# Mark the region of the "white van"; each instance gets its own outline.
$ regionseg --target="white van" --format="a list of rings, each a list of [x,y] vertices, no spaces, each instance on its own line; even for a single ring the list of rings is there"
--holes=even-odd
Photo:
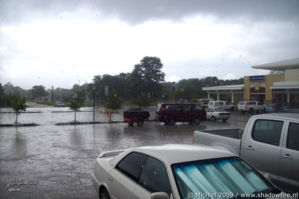
[[[235,106],[232,104],[227,104],[227,102],[226,101],[222,101],[218,100],[216,101],[210,101],[208,105],[208,108],[222,108],[226,110],[230,110],[233,111],[235,110]]]

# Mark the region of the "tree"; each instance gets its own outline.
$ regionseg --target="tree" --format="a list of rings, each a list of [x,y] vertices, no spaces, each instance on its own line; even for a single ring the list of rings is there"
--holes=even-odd
[[[164,82],[164,79],[165,75],[161,70],[163,66],[159,57],[144,57],[139,64],[136,64],[133,71],[132,70],[131,79],[131,90],[134,91],[133,96],[136,97],[142,93],[142,92],[149,93],[151,97],[161,97],[161,84],[159,83]]]
[[[35,85],[37,86],[33,86],[31,90],[32,98],[34,99],[38,99],[43,98],[47,94],[45,90],[45,87],[41,85]]]
[[[172,98],[174,102],[175,100],[175,102],[181,99],[183,99],[183,93],[182,89],[177,89],[173,95]]]
[[[76,112],[80,110],[79,109],[83,106],[84,100],[84,96],[82,92],[78,91],[78,92],[74,94],[72,99],[69,104],[69,108],[73,111],[74,111],[74,122],[77,123],[76,118]]]
[[[105,106],[106,109],[109,109],[108,115],[109,117],[109,122],[111,122],[111,118],[112,110],[116,110],[120,108],[121,106],[122,101],[121,100],[116,94],[115,90],[110,91],[107,97],[107,102]]]
[[[0,84],[0,107],[3,106],[4,106],[4,101],[5,95],[4,90],[1,83]]]
[[[27,106],[26,106],[25,102],[26,104],[26,99],[25,97],[21,97],[19,94],[15,94],[12,98],[11,102],[11,106],[14,110],[16,114],[16,117],[15,124],[17,124],[19,113],[20,115],[21,111],[25,111]]]
[[[146,93],[144,92],[142,92],[139,97],[136,98],[132,100],[132,103],[140,107],[142,107],[149,106],[150,104],[150,99]]]

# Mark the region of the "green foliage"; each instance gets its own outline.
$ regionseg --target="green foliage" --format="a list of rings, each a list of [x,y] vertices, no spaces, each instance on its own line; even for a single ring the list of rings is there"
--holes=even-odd
[[[174,94],[173,93],[171,97],[172,99],[172,100],[176,102],[177,101],[181,99],[184,99],[183,93],[182,89],[177,89]]]
[[[74,94],[73,98],[71,100],[68,105],[70,109],[74,111],[78,111],[82,106],[84,102],[84,94],[83,96],[82,92],[77,92],[79,93]]]
[[[105,108],[109,109],[116,110],[120,108],[121,108],[122,100],[121,102],[120,96],[119,98],[114,90],[110,91],[112,92],[109,92],[107,99],[107,104],[106,102]]]
[[[121,108],[122,101],[121,100],[117,95],[114,89],[113,91],[112,89],[111,93],[110,91],[107,97],[107,101],[104,108],[109,109],[109,120],[111,123],[112,111],[112,110],[116,110],[120,108]]]
[[[75,93],[72,99],[68,104],[69,108],[74,111],[74,120],[75,124],[77,122],[76,119],[76,112],[80,110],[79,109],[83,106],[84,100],[84,96],[83,92],[78,91],[76,94]]]
[[[18,117],[18,116],[21,112],[22,111],[26,111],[26,99],[25,97],[21,97],[19,94],[15,94],[15,96],[14,94],[11,100],[11,106],[15,112],[16,114],[16,118],[15,123],[17,123]]]
[[[1,83],[0,84],[0,107],[4,105],[4,96],[5,98],[4,94],[5,96],[4,90]]]
[[[48,94],[46,93],[45,88],[45,87],[41,85],[35,85],[37,86],[33,86],[31,90],[32,98],[33,99],[40,99]]]
[[[150,99],[146,93],[144,92],[142,92],[138,97],[132,100],[132,103],[138,106],[139,107],[145,107],[150,105],[151,103]]]
[[[135,97],[139,96],[142,92],[149,93],[151,97],[158,98],[160,98],[162,93],[162,87],[160,83],[165,81],[164,80],[165,75],[161,70],[163,66],[159,57],[144,57],[139,64],[136,64],[133,71],[132,71],[130,79],[131,80],[130,89],[134,91],[131,96]]]

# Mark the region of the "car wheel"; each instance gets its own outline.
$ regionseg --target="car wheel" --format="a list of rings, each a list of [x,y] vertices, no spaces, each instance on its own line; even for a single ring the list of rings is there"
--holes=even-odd
[[[128,126],[133,127],[134,125],[134,123],[128,123]]]
[[[106,188],[101,188],[100,191],[99,195],[99,199],[110,199],[109,193],[108,192]]]
[[[137,121],[137,126],[141,127],[142,125],[143,127],[144,122],[142,120],[138,120],[140,121]]]
[[[234,111],[234,107],[231,107],[230,111],[231,110],[232,113]]]
[[[251,108],[249,111],[250,114],[253,114],[254,112],[255,111]]]
[[[176,121],[175,120],[174,118],[170,118],[168,121],[169,126],[170,125],[174,125]]]
[[[195,118],[193,121],[193,122],[195,125],[199,125],[200,123],[200,118]]]
[[[212,116],[211,119],[215,121],[217,120],[216,117]]]
[[[222,122],[226,122],[227,119],[223,119]]]
[[[241,111],[244,116],[245,112],[246,111],[241,110],[243,111]]]

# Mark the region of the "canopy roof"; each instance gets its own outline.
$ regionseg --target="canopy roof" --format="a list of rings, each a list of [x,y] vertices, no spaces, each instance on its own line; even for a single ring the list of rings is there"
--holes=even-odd
[[[231,85],[221,86],[205,87],[201,88],[205,91],[213,91],[228,90],[242,90],[244,89],[244,85],[243,84],[240,84],[236,85]]]
[[[298,69],[299,67],[299,58],[294,58],[296,59],[292,59],[276,62],[270,63],[259,65],[252,66],[252,68],[260,69],[273,70],[279,70],[294,69]]]
[[[273,86],[270,87],[270,89],[299,89],[299,82],[274,82]]]

